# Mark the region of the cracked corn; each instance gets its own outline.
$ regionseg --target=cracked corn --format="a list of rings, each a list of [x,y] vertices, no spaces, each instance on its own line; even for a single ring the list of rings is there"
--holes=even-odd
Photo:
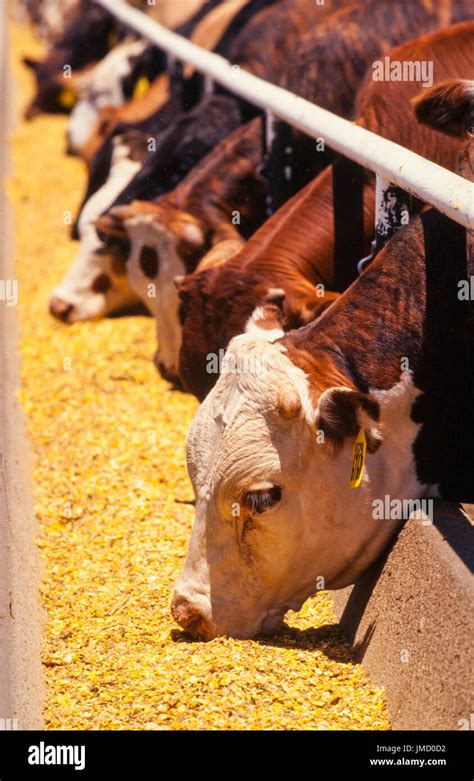
[[[197,404],[192,397],[173,391],[158,377],[150,359],[154,345],[154,321],[140,316],[64,326],[47,315],[48,293],[70,263],[78,246],[69,240],[63,215],[75,212],[85,181],[81,162],[64,156],[65,117],[41,117],[33,123],[19,123],[12,140],[13,174],[8,186],[15,213],[16,266],[19,283],[22,371],[21,401],[27,417],[35,457],[34,498],[40,532],[38,542],[46,566],[41,597],[47,613],[42,655],[47,685],[45,716],[47,728],[110,729],[260,729],[389,729],[384,693],[372,683],[352,656],[337,627],[329,594],[309,600],[300,614],[290,614],[284,634],[262,641],[216,640],[206,644],[191,641],[174,625],[168,609],[173,582],[182,563],[193,517],[192,494],[185,470],[185,435]],[[21,106],[31,92],[30,75],[18,64],[22,53],[38,54],[39,46],[24,27],[11,25],[11,45],[14,72]]]

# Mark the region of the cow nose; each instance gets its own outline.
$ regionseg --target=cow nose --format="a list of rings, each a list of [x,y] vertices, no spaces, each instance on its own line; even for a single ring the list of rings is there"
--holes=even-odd
[[[49,308],[50,313],[56,318],[65,322],[68,322],[69,316],[74,308],[73,304],[69,303],[58,297],[52,297],[50,301]]]
[[[213,635],[213,628],[211,623],[196,605],[194,605],[186,599],[180,596],[174,596],[171,606],[171,612],[176,622],[187,632],[199,639],[206,640],[210,639]]]

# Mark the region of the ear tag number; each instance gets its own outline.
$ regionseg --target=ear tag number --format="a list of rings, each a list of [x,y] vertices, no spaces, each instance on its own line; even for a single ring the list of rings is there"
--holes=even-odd
[[[351,488],[355,488],[359,487],[361,482],[365,461],[367,445],[366,440],[365,430],[361,427],[357,436],[354,444],[351,474],[349,485]]]

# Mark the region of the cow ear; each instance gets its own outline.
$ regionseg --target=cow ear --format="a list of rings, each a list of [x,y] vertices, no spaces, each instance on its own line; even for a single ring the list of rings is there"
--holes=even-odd
[[[241,240],[231,239],[227,239],[214,245],[211,250],[209,250],[199,262],[196,268],[196,271],[200,271],[211,268],[215,268],[221,265],[240,252],[243,246],[243,242]]]
[[[22,59],[23,64],[30,69],[34,71],[36,71],[40,65],[40,61],[34,59],[28,56],[24,56]]]
[[[323,290],[321,295],[313,289],[302,294],[294,296],[288,297],[285,307],[287,314],[291,320],[292,327],[299,327],[313,321],[339,297],[339,293]]]
[[[283,308],[283,303],[286,297],[286,291],[282,288],[270,287],[265,296],[265,303],[272,304],[282,310]]]
[[[446,134],[457,137],[468,136],[474,132],[474,81],[456,79],[438,83],[411,100],[418,122]]]
[[[253,312],[246,326],[245,332],[256,336],[270,342],[274,342],[284,336],[284,332],[282,328],[282,314],[280,308],[272,304],[265,304],[267,305],[257,307]]]
[[[92,222],[99,236],[106,234],[108,236],[125,236],[126,232],[123,220],[117,216],[114,215],[107,211],[96,220]]]
[[[170,227],[179,237],[181,242],[182,242],[194,249],[201,248],[205,243],[205,236],[200,226],[195,222],[177,218],[170,223]]]
[[[368,394],[346,387],[341,386],[329,388],[323,392],[319,399],[316,416],[316,428],[324,433],[325,438],[336,450],[342,447],[346,438],[356,437],[361,427],[365,429],[368,452],[372,453],[376,451],[381,444],[382,438],[380,431],[374,424],[380,420],[380,410],[378,402]]]

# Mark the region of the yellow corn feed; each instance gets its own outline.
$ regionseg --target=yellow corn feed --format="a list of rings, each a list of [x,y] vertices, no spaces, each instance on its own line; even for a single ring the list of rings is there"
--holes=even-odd
[[[152,318],[130,317],[64,326],[47,313],[49,293],[72,261],[78,245],[69,239],[68,213],[74,214],[84,188],[85,172],[82,161],[64,156],[66,117],[42,116],[30,123],[21,121],[12,136],[12,176],[8,186],[15,214],[15,260],[19,288],[22,367],[22,399],[34,452],[34,502],[40,530],[38,543],[46,566],[41,598],[48,615],[44,633],[43,658],[47,687],[45,718],[47,728],[108,729],[389,729],[384,693],[368,679],[337,627],[330,597],[326,592],[308,601],[300,614],[289,613],[284,633],[263,641],[215,640],[209,643],[192,642],[174,623],[168,609],[174,580],[182,564],[193,518],[192,493],[185,469],[185,435],[198,403],[190,396],[172,390],[159,378],[151,360],[156,332]],[[10,28],[12,67],[20,109],[32,95],[32,76],[20,63],[22,54],[38,55],[42,48],[27,29],[15,23]]]

